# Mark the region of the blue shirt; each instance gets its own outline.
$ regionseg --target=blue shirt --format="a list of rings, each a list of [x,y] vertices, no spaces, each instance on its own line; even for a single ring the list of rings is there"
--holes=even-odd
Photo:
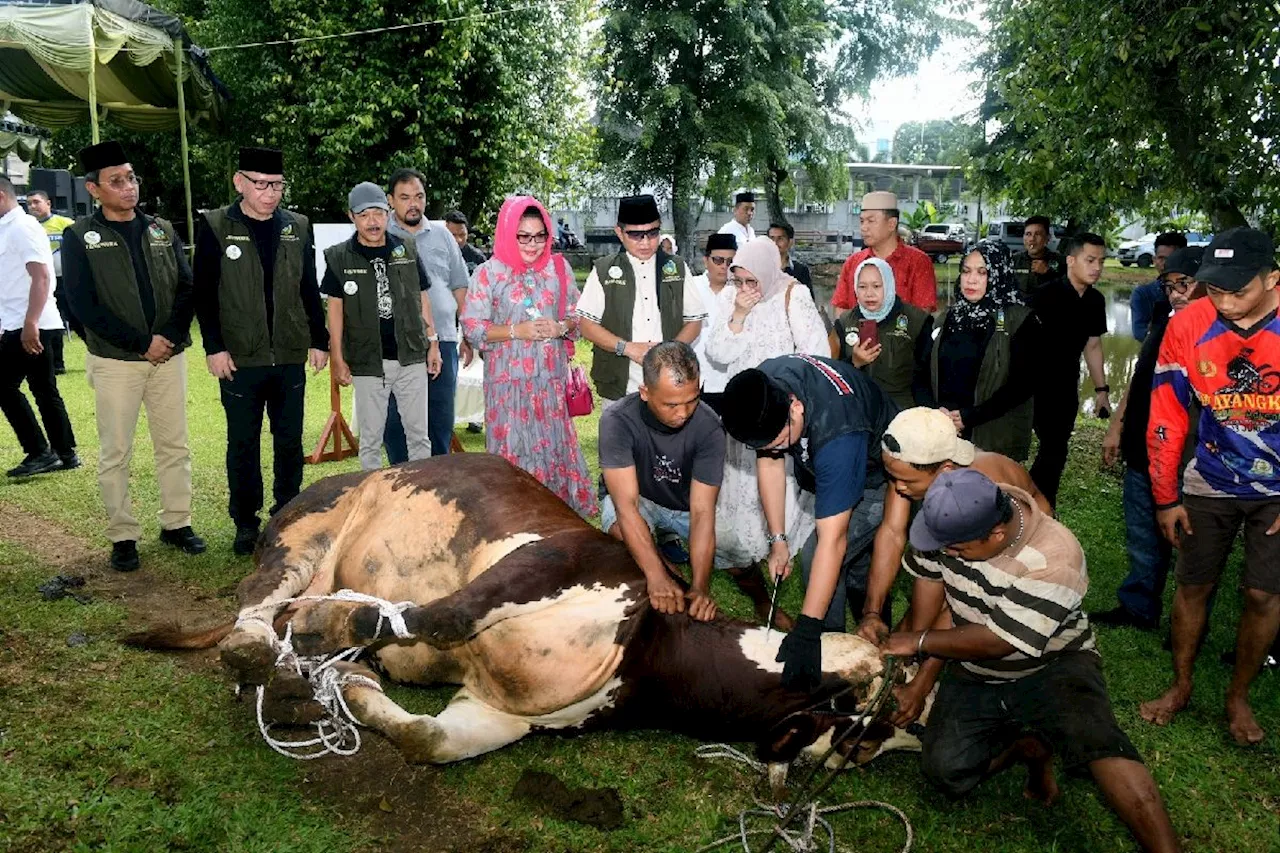
[[[1132,290],[1129,303],[1130,309],[1131,328],[1134,338],[1140,342],[1144,340],[1150,329],[1155,303],[1163,298],[1163,294],[1159,278]]]
[[[814,459],[815,488],[815,517],[820,519],[838,515],[851,510],[862,499],[866,477],[867,453],[867,434],[859,432],[846,434],[833,439],[822,446]]]

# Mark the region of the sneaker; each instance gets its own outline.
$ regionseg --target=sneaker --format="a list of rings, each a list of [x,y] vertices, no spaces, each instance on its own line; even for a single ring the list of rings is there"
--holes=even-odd
[[[68,454],[59,456],[61,466],[58,470],[73,470],[81,467],[82,463],[76,452],[73,451]]]
[[[187,554],[194,555],[204,553],[206,549],[206,543],[194,533],[190,525],[182,528],[171,530],[161,530],[160,541],[178,548]]]
[[[11,469],[7,473],[8,477],[21,478],[55,470],[60,467],[61,462],[56,454],[50,448],[40,453],[28,455],[21,464]]]
[[[1112,627],[1131,627],[1146,631],[1154,631],[1158,626],[1159,620],[1146,619],[1133,614],[1120,604],[1110,610],[1089,614],[1090,623]]]
[[[478,423],[473,422],[467,424],[466,431],[473,434],[478,434],[482,432],[482,426]]]
[[[253,554],[260,535],[258,527],[254,526],[237,527],[233,547],[233,552],[238,556],[245,556]]]
[[[113,543],[110,565],[114,570],[122,572],[129,572],[137,570],[140,566],[140,560],[136,546],[136,540],[125,540]]]

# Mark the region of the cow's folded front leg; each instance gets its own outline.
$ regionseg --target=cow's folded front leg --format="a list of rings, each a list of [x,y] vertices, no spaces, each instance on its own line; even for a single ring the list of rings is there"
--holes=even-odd
[[[290,617],[289,622],[292,627],[292,642],[294,650],[300,655],[321,655],[349,648],[366,646],[380,639],[394,638],[394,634],[381,616],[377,606],[341,600],[324,600],[301,605]]]

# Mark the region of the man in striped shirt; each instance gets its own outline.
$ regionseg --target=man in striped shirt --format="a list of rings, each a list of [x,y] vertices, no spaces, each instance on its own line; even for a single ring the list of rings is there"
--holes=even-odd
[[[941,584],[946,598],[938,597],[933,629],[893,633],[881,647],[885,655],[940,657],[950,662],[933,704],[923,738],[923,769],[929,780],[951,796],[961,796],[992,775],[1018,762],[1028,766],[1027,796],[1049,803],[1060,794],[1052,768],[1053,753],[1060,754],[1067,770],[1088,768],[1110,804],[1145,851],[1172,851],[1180,848],[1154,781],[1114,717],[1091,629],[1080,605],[1089,585],[1084,556],[1076,537],[1065,527],[1042,512],[1028,493],[1013,486],[998,486],[979,471],[969,468],[941,473],[930,488],[909,533],[914,552],[903,565],[916,578]]]

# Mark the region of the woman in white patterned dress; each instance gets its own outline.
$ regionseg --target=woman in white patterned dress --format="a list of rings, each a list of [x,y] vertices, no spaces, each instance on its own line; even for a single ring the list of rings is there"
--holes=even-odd
[[[706,352],[712,360],[728,365],[727,378],[773,357],[794,353],[831,357],[827,331],[809,289],[782,271],[779,250],[768,237],[757,237],[739,249],[732,262],[729,282],[717,297],[716,326],[710,330]],[[768,535],[758,494],[755,451],[728,437],[725,470],[716,510],[717,551],[731,555],[742,569],[730,572],[741,588],[756,601],[752,593],[757,582],[763,587],[763,577],[757,563],[769,554]],[[799,490],[788,460],[787,473],[786,518],[788,541],[803,544],[815,528],[814,495]],[[790,622],[783,616],[777,623]]]

